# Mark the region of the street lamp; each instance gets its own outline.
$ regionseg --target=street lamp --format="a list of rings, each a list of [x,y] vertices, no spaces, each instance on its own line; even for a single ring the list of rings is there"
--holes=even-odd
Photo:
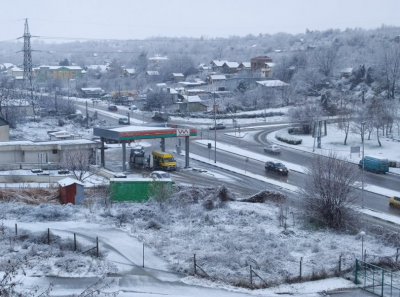
[[[364,263],[364,247],[363,249],[364,236],[367,234],[363,231],[361,231],[360,234],[362,241],[362,260]]]
[[[361,122],[362,128],[362,208],[364,208],[364,162],[365,164],[364,157],[364,136],[365,126],[365,122]]]

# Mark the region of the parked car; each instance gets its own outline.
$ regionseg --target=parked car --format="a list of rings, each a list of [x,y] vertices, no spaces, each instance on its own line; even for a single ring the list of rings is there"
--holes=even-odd
[[[391,197],[389,201],[389,205],[391,208],[395,207],[400,208],[400,197],[392,196],[394,197]]]
[[[128,118],[124,117],[123,118],[119,118],[118,121],[119,124],[124,125],[128,125],[129,123],[129,122]]]
[[[161,171],[153,171],[153,172],[149,174],[150,178],[159,179],[171,179],[171,175],[167,172]],[[174,181],[171,182],[174,183]]]
[[[279,162],[275,161],[267,161],[265,164],[265,169],[267,172],[271,171],[276,172],[281,175],[288,175],[289,171],[285,165]]]
[[[60,169],[59,171],[58,169],[58,174],[69,174],[69,170],[65,169]]]
[[[108,110],[113,111],[118,111],[118,107],[114,105],[110,105],[108,108]]]
[[[129,110],[137,110],[137,109],[136,105],[131,105],[130,107],[129,105]]]
[[[221,129],[225,129],[227,127],[222,123],[218,123],[217,122],[216,127],[217,130]],[[210,130],[214,130],[215,128],[214,126],[209,127]]]
[[[275,154],[280,154],[281,152],[280,148],[276,145],[270,145],[264,148],[264,152]]]

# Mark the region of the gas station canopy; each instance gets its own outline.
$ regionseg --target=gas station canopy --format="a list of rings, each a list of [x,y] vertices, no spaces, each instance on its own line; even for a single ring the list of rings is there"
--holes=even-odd
[[[154,139],[159,138],[180,137],[184,137],[197,136],[197,128],[176,128],[166,127],[132,126],[126,126],[124,127],[118,126],[116,127],[100,127],[94,128],[93,133],[94,136],[98,136],[103,138],[121,142],[138,139]]]

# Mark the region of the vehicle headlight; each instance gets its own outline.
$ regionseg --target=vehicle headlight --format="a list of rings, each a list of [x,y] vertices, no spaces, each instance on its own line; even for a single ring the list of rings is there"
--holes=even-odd
[[[281,169],[279,169],[279,171],[284,171]]]

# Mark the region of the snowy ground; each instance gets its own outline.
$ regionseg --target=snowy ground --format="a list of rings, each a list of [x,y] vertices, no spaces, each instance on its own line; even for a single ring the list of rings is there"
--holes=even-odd
[[[22,230],[41,233],[49,227],[59,238],[71,238],[73,232],[79,233],[84,246],[92,246],[95,238],[99,237],[102,256],[99,260],[67,251],[59,252],[55,247],[47,248],[39,242],[27,242],[15,245],[11,253],[6,241],[0,241],[0,261],[10,255],[14,258],[27,253],[33,261],[33,268],[29,269],[24,284],[44,285],[51,278],[37,278],[37,276],[59,276],[83,279],[101,275],[107,272],[122,275],[112,288],[121,292],[120,296],[152,296],[163,293],[169,296],[244,296],[248,295],[277,296],[284,291],[299,296],[316,296],[315,292],[332,289],[355,287],[351,282],[336,278],[314,282],[278,286],[268,289],[249,290],[231,285],[249,281],[249,265],[270,284],[278,284],[298,275],[299,260],[303,258],[303,276],[307,277],[314,273],[333,273],[337,268],[337,261],[342,254],[342,269],[350,267],[361,253],[361,237],[355,233],[336,233],[329,230],[316,229],[301,220],[300,213],[295,205],[272,202],[257,204],[234,201],[224,202],[219,199],[215,189],[196,189],[188,187],[184,192],[167,202],[161,204],[154,202],[116,204],[110,209],[98,202],[85,208],[69,205],[65,206],[45,205],[35,206],[13,203],[1,203],[1,217],[3,224],[11,228],[7,232],[12,232],[16,221]],[[378,234],[368,231],[363,244],[370,259],[395,255],[397,245]],[[47,139],[47,130],[58,130],[57,123],[43,123],[29,123],[30,128],[21,128],[13,133],[14,139],[27,135],[36,139]],[[322,139],[323,150],[334,148],[345,156],[350,149],[339,144],[341,137],[330,128],[327,137]],[[86,283],[64,284],[65,279],[57,279],[56,295],[76,293]],[[196,254],[197,263],[216,281],[185,275],[193,271],[193,254]],[[382,141],[383,145],[392,158],[398,158],[400,142]],[[366,139],[365,148],[377,155],[382,151]],[[303,146],[295,148],[312,151],[312,140],[303,138]],[[146,270],[141,270],[143,242],[146,246]],[[286,227],[282,226],[280,219],[282,212],[286,218]],[[243,135],[242,141],[250,140],[251,135]],[[274,141],[274,133],[268,137]],[[80,126],[76,133],[82,133]],[[256,284],[262,283],[255,279]]]
[[[333,150],[338,155],[343,157],[354,163],[358,163],[361,158],[362,150],[362,143],[360,135],[349,134],[346,145],[344,145],[344,140],[345,136],[344,132],[338,129],[336,124],[329,124],[327,127],[327,136],[322,138],[321,145],[321,149],[317,148],[317,144],[314,148],[314,138],[310,135],[295,135],[295,137],[302,139],[302,144],[298,145],[291,145],[280,141],[275,138],[276,131],[268,135],[268,141],[278,144],[282,146],[288,147],[309,152],[313,152],[317,154],[326,154]],[[400,142],[381,136],[380,139],[382,146],[379,145],[375,134],[372,134],[370,140],[366,134],[364,145],[365,149],[365,156],[376,156],[382,158],[386,158],[390,160],[400,162]],[[350,146],[360,146],[361,154],[350,154]],[[400,173],[400,169],[390,168],[391,172]]]

